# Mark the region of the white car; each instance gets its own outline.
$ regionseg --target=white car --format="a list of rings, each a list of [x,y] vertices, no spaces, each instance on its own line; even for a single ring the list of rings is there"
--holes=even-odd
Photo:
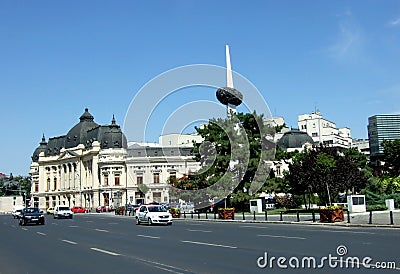
[[[146,223],[149,225],[156,224],[160,224],[171,225],[172,223],[172,216],[166,207],[162,205],[143,205],[137,210],[136,215],[136,224]]]
[[[180,204],[180,208],[181,212],[191,213],[196,211],[195,210],[194,203],[192,202],[188,202]]]
[[[13,206],[12,213],[13,218],[16,219],[14,218],[19,218],[20,214],[21,216],[22,211],[25,207],[22,205],[15,205],[17,206]]]
[[[58,205],[56,206],[55,206],[53,215],[54,219],[65,218],[73,219],[73,214],[74,214],[71,209],[68,206]]]

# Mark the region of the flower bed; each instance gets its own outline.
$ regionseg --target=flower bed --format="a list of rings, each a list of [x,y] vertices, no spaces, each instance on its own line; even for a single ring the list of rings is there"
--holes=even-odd
[[[234,217],[234,208],[219,208],[218,211],[218,218],[221,219],[232,219],[233,221]]]
[[[181,217],[181,213],[179,208],[170,208],[168,209],[171,214],[173,218],[179,218]]]
[[[342,207],[334,206],[328,206],[330,207],[321,208],[319,209],[320,217],[320,222],[331,223],[335,222],[339,222],[344,221],[344,212]]]

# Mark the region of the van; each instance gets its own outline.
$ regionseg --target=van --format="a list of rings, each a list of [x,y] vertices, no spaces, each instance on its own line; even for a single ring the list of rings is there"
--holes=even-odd
[[[63,205],[56,205],[54,209],[54,219],[65,218],[73,219],[73,213],[71,209],[67,206]]]

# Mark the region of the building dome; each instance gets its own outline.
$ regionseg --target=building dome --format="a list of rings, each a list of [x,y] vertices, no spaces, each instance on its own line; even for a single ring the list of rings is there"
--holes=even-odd
[[[68,133],[66,136],[65,143],[65,148],[70,148],[75,147],[80,144],[82,144],[87,145],[88,137],[87,135],[88,131],[93,129],[99,126],[98,124],[94,122],[94,117],[88,112],[88,108],[86,108],[84,113],[82,114],[80,118],[80,122],[73,127]]]
[[[39,160],[39,156],[41,152],[45,152],[47,147],[47,142],[46,142],[44,134],[43,135],[43,136],[39,146],[36,148],[32,156],[32,160],[33,162],[37,162]]]
[[[112,119],[111,125],[104,125],[93,129],[89,131],[87,135],[89,143],[95,140],[99,141],[102,149],[115,148],[127,148],[127,141],[125,136],[122,132],[120,126],[116,124],[114,115]]]
[[[297,129],[293,129],[283,134],[284,135],[278,140],[277,144],[279,147],[285,150],[290,149],[294,149],[299,148],[297,149],[302,149],[305,144],[308,143],[312,145],[314,144],[314,142],[311,136],[310,136],[305,132],[300,131]]]

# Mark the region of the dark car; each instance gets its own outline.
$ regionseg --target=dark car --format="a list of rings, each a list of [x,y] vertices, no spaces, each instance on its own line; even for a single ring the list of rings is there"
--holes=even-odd
[[[19,218],[19,225],[35,224],[39,224],[44,225],[45,223],[45,219],[42,211],[39,210],[39,208],[29,207],[23,209]]]

